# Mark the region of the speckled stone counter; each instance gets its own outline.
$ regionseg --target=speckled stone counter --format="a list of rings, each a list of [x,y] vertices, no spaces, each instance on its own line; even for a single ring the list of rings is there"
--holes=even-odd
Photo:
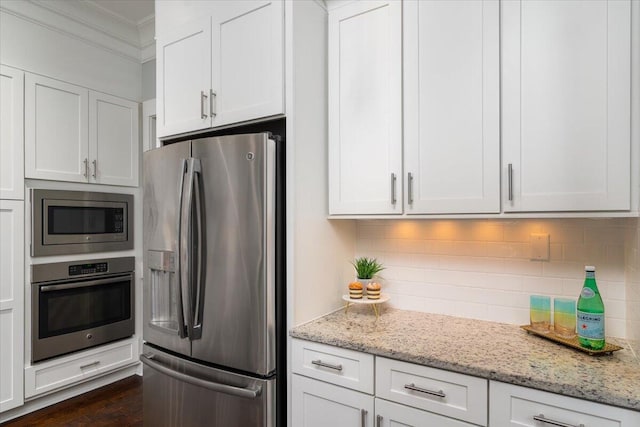
[[[625,348],[610,355],[592,356],[528,334],[518,326],[439,315],[385,308],[378,320],[368,307],[350,307],[347,314],[342,310],[294,328],[289,332],[292,337],[318,342],[400,360],[556,393],[640,411],[640,362],[622,339],[614,342]]]

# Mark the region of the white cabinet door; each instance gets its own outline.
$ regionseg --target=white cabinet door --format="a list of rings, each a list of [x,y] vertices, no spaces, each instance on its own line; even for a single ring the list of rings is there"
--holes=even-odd
[[[284,46],[283,3],[279,1],[262,1],[224,2],[212,17],[212,94],[211,105],[213,116],[213,126],[216,126],[284,113],[284,91],[283,52]]]
[[[88,164],[88,89],[33,74],[26,73],[25,78],[25,177],[31,178],[83,182],[87,182]]]
[[[640,425],[640,412],[601,404],[597,403],[495,381],[490,381],[489,412],[489,426],[494,427],[511,427],[570,426],[625,427],[636,427]]]
[[[405,212],[409,214],[452,213],[498,213],[500,208],[499,61],[499,0],[433,1],[404,1],[404,117],[405,177]]]
[[[0,199],[24,199],[24,162],[23,158],[24,136],[23,118],[24,114],[24,72],[13,68],[2,65],[0,69],[0,190]]]
[[[138,187],[139,161],[139,133],[138,129],[139,117],[139,104],[131,101],[105,94],[91,91],[89,95],[90,100],[89,117],[89,125],[90,135],[89,139],[90,181],[104,184],[130,186]]]
[[[375,400],[376,422],[376,427],[392,427],[396,426],[419,427],[429,427],[433,426],[444,427],[472,427],[475,425],[464,422],[407,406],[401,405],[377,398]]]
[[[292,379],[292,425],[308,427],[350,427],[373,426],[374,412],[374,400],[373,396],[340,387],[320,381],[293,374]]]
[[[0,413],[22,405],[24,396],[23,387],[24,309],[24,293],[25,289],[23,260],[24,256],[24,201],[0,200],[0,266]]]
[[[211,126],[210,107],[209,102],[211,83],[211,18],[207,17],[182,26],[178,28],[170,34],[159,36],[156,42],[157,71],[157,133],[159,137],[207,128]]]
[[[595,0],[581,1],[558,0],[554,1],[510,1],[502,3],[502,96],[503,194],[505,211],[571,211],[630,210],[630,1]]]
[[[358,1],[332,10],[329,16],[329,214],[402,214],[402,68],[401,1]]]

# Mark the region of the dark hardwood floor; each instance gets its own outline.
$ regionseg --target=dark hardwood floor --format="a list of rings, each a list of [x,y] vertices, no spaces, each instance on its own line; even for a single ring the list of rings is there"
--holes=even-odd
[[[89,426],[93,427],[128,426],[142,426],[142,377],[135,375],[109,385],[70,399],[2,424],[2,427],[45,426],[67,426],[72,427]]]

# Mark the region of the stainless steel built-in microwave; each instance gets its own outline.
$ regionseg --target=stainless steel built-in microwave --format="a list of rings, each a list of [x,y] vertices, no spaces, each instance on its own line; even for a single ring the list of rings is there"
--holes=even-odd
[[[128,250],[133,248],[133,196],[128,194],[32,189],[31,193],[32,225],[31,256],[56,255]]]

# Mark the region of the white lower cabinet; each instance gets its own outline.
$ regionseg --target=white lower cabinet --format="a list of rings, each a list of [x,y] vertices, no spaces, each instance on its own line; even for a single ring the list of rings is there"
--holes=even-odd
[[[78,383],[110,372],[114,370],[134,363],[138,361],[138,338],[132,338],[74,354],[42,362],[25,368],[25,397],[29,398],[50,392],[65,386]]]
[[[376,388],[376,396],[391,401],[421,409],[448,417],[483,426],[487,426],[487,380],[471,376],[428,367],[381,357],[376,357],[376,370],[375,374]]]
[[[491,427],[521,426],[528,426],[535,427],[552,425],[559,426],[608,427],[635,427],[640,426],[640,412],[610,406],[528,388],[499,382],[491,381],[490,386],[490,396],[489,421]]]
[[[376,398],[375,401],[376,427],[410,426],[417,427],[431,427],[435,426],[442,427],[471,427],[474,425],[468,423],[446,417],[425,411]]]
[[[370,395],[294,374],[292,381],[292,425],[308,427],[358,427],[373,426],[374,414],[374,398]]]
[[[520,426],[540,427],[549,425],[572,427],[640,427],[640,412],[592,402],[542,391],[395,360],[299,339],[293,339],[291,420],[294,427],[385,427],[400,426],[423,427],[463,427],[480,426],[501,427]]]

